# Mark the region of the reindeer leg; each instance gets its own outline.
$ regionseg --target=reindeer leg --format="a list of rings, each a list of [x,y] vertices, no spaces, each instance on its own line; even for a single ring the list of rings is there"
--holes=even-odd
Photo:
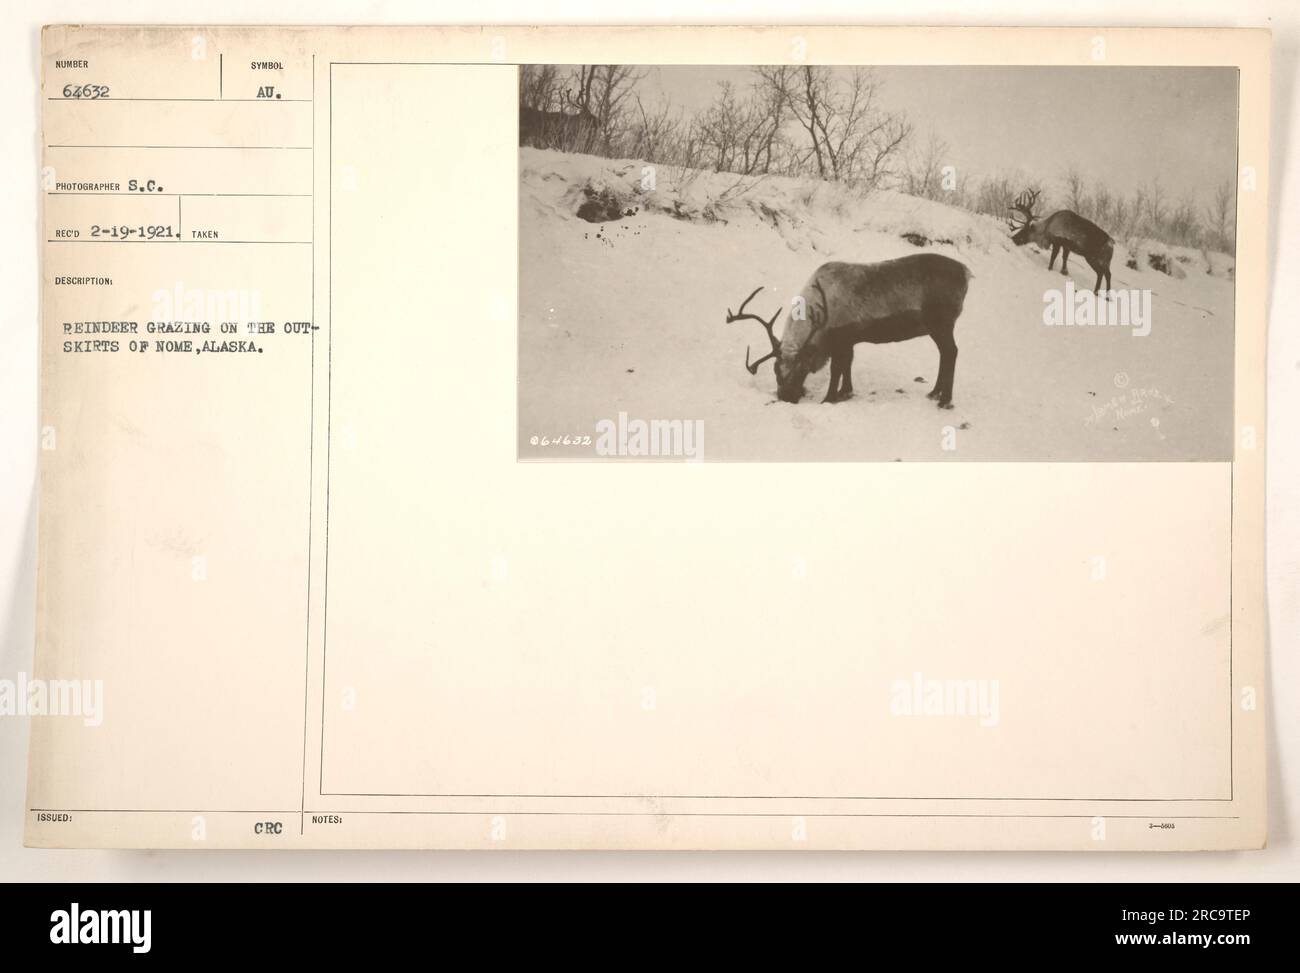
[[[830,356],[830,380],[822,403],[833,403],[838,401],[838,388],[842,365],[842,352],[836,350]]]
[[[1060,248],[1058,244],[1052,244],[1049,260],[1049,271],[1053,269],[1054,263],[1058,255]]]
[[[1068,276],[1068,270],[1067,268],[1070,251],[1069,247],[1063,245],[1062,250],[1062,260],[1060,273],[1064,276]]]
[[[951,403],[956,360],[958,351],[953,335],[952,328],[954,321],[943,331],[933,336],[940,353],[940,365],[939,376],[935,383],[939,409],[949,409],[953,407]]]
[[[1089,259],[1089,264],[1097,275],[1094,290],[1099,297],[1103,294],[1102,283],[1105,270]]]
[[[931,331],[931,336],[940,352],[940,359],[939,370],[932,388],[925,396],[929,399],[941,399],[943,393],[945,376],[942,331]]]
[[[842,399],[852,398],[853,392],[851,373],[854,354],[854,346],[850,343],[844,353],[841,368],[841,382],[838,397]]]

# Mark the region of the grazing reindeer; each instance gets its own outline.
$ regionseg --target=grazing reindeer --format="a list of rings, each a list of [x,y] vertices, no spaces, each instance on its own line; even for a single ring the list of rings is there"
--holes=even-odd
[[[929,335],[938,347],[940,358],[938,376],[928,398],[937,399],[940,408],[951,408],[957,347],[952,333],[962,309],[971,273],[964,264],[939,254],[923,253],[872,264],[825,263],[812,275],[788,315],[780,340],[772,333],[780,308],[768,320],[744,310],[761,287],[748,296],[734,315],[728,308],[726,321],[756,320],[764,327],[773,351],[751,363],[746,349],[745,367],[754,375],[762,362],[774,357],[779,400],[795,403],[802,397],[805,378],[831,362],[830,384],[823,402],[836,402],[852,396],[851,372],[855,343],[889,343]]]
[[[1050,248],[1049,267],[1050,271],[1058,253],[1062,254],[1060,274],[1068,275],[1067,262],[1072,251],[1081,254],[1097,275],[1094,290],[1099,294],[1103,291],[1102,284],[1104,277],[1106,291],[1111,289],[1110,261],[1113,255],[1113,241],[1107,233],[1091,222],[1070,210],[1059,210],[1040,220],[1032,211],[1041,191],[1026,191],[1020,194],[1012,204],[1011,211],[1014,215],[1007,221],[1013,230],[1012,241],[1019,247],[1031,241],[1043,248]]]
[[[520,144],[529,144],[539,148],[552,148],[564,151],[591,152],[599,142],[599,124],[592,112],[575,101],[567,88],[561,95],[561,111],[549,111],[520,106]]]

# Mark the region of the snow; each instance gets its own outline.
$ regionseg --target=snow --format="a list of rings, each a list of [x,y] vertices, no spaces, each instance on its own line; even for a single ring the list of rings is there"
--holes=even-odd
[[[1138,270],[1127,267],[1128,249],[1117,240],[1112,267],[1113,287],[1151,291],[1151,334],[1138,338],[1129,327],[1049,327],[1044,324],[1045,293],[1065,283],[1039,249],[1014,247],[1002,221],[890,191],[861,195],[834,184],[777,177],[742,180],[734,174],[655,168],[652,187],[643,163],[524,148],[520,157],[519,456],[526,458],[592,459],[592,445],[555,448],[530,445],[531,437],[592,436],[599,419],[703,419],[706,460],[995,460],[999,461],[1226,460],[1231,455],[1234,289],[1231,258],[1136,240]],[[955,334],[959,350],[952,410],[940,410],[926,396],[937,374],[938,352],[928,337],[890,345],[857,345],[851,401],[821,404],[830,368],[809,377],[806,397],[798,404],[779,403],[770,361],[751,377],[742,364],[747,344],[757,358],[770,347],[758,323],[724,320],[757,285],[765,287],[748,308],[767,317],[797,293],[820,264],[832,260],[871,262],[923,251],[941,252],[964,262],[974,274]],[[606,190],[636,213],[600,225],[576,217],[582,202]],[[1092,288],[1096,275],[1075,255],[1069,271],[1079,292]],[[1154,270],[1146,258],[1151,251],[1171,255],[1175,276]],[[923,249],[901,237],[907,232],[931,240]]]

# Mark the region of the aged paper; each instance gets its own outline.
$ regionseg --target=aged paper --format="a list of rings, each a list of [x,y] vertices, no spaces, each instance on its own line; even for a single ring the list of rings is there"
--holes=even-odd
[[[1269,36],[1265,31],[789,28],[581,29],[48,27],[43,39],[42,455],[36,672],[15,697],[33,716],[26,841],[33,846],[1194,850],[1260,847],[1265,842],[1263,540],[1265,274]]]

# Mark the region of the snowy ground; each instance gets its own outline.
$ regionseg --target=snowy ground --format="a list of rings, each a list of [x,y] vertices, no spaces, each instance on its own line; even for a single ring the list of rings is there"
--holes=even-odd
[[[1001,221],[893,192],[858,198],[832,185],[774,177],[740,182],[735,175],[658,170],[653,191],[642,191],[642,164],[523,148],[520,193],[519,456],[527,458],[592,458],[593,447],[532,447],[532,436],[592,435],[600,419],[703,419],[706,460],[1226,460],[1232,451],[1233,289],[1231,258],[1169,248],[1142,240],[1133,271],[1121,243],[1112,262],[1113,287],[1151,290],[1152,326],[1146,338],[1125,327],[1048,327],[1043,323],[1044,293],[1065,284],[1040,250],[1013,247]],[[830,368],[809,378],[805,400],[795,405],[777,402],[771,362],[751,377],[742,364],[747,344],[759,356],[769,348],[756,322],[725,323],[725,312],[762,284],[749,309],[768,315],[795,295],[819,264],[831,260],[870,262],[928,249],[964,261],[974,274],[956,333],[959,350],[952,411],[940,411],[926,396],[937,374],[938,353],[928,337],[890,345],[858,345],[853,370],[854,399],[821,405]],[[574,215],[592,193],[607,190],[638,212],[613,222],[589,223]],[[1096,277],[1076,255],[1069,266],[1077,289],[1090,289]],[[1169,275],[1148,266],[1147,250],[1168,252],[1176,269]],[[919,248],[899,234],[920,234],[933,242]]]

